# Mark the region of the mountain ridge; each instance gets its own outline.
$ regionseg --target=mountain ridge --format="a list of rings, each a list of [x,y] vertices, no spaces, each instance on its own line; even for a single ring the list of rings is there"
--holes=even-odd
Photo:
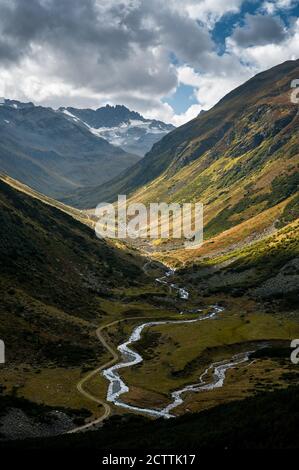
[[[132,111],[123,105],[112,106],[108,105],[95,110],[91,109],[80,109],[72,107],[62,107],[58,110],[77,122],[79,121],[85,126],[94,134],[105,139],[112,144],[129,152],[142,156],[151,149],[152,145],[162,138],[162,137],[175,128],[172,124],[165,124],[164,122],[153,119],[144,118],[139,112]]]
[[[281,221],[281,210],[276,211],[278,220],[271,218],[267,227],[289,223],[299,217],[298,195],[299,179],[299,146],[298,142],[299,120],[298,106],[290,102],[291,81],[299,75],[299,60],[285,63],[259,74],[224,97],[215,107],[170,133],[154,146],[147,156],[122,175],[99,188],[91,188],[86,192],[76,192],[78,206],[92,206],[91,202],[113,201],[115,193],[130,195],[129,202],[141,202],[146,204],[153,201],[174,202],[202,202],[204,206],[204,240],[212,240],[220,234],[235,227],[241,227],[243,222],[248,221],[290,199],[283,210],[283,221]],[[253,237],[255,228],[251,227],[251,232]],[[170,248],[166,243],[164,250]]]
[[[0,170],[30,186],[34,189],[58,199],[68,194],[78,187],[83,187],[89,184],[96,184],[109,179],[139,160],[138,156],[126,153],[125,151],[110,144],[104,139],[91,133],[84,125],[69,119],[63,114],[48,107],[36,106],[32,103],[24,103],[14,100],[7,100],[3,98],[0,101]]]

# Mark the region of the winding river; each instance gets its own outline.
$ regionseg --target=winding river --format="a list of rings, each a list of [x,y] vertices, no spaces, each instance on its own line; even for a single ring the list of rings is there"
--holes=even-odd
[[[138,342],[140,340],[143,330],[156,325],[192,323],[213,319],[225,309],[217,305],[213,305],[209,314],[203,315],[199,315],[192,319],[178,320],[151,321],[142,324],[136,327],[127,341],[119,345],[117,349],[120,353],[121,361],[113,366],[102,371],[102,374],[109,382],[106,400],[119,407],[154,417],[162,417],[167,418],[176,417],[170,412],[175,408],[183,403],[183,396],[185,393],[212,390],[223,386],[227,370],[231,369],[248,360],[250,352],[243,353],[235,355],[229,360],[213,363],[203,372],[199,379],[198,383],[190,385],[171,393],[171,402],[164,409],[145,408],[132,405],[126,403],[121,400],[121,396],[128,392],[129,388],[119,374],[119,370],[141,363],[143,359],[139,353],[130,348],[131,344]],[[175,273],[171,270],[166,272],[165,276],[156,279],[157,282],[167,285],[172,289],[177,291],[180,298],[188,300],[190,294],[187,290],[169,282],[169,278]],[[205,377],[211,374],[212,372],[212,380],[205,381]],[[201,310],[196,311],[201,313]]]

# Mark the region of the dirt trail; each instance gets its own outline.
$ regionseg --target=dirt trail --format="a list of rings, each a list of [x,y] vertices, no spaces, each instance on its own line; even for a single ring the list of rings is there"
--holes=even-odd
[[[117,351],[113,349],[113,347],[109,345],[107,341],[103,335],[103,330],[107,329],[113,326],[122,322],[126,322],[131,320],[150,319],[156,319],[156,317],[146,317],[139,316],[135,317],[119,319],[107,324],[103,325],[96,330],[96,334],[99,340],[107,351],[111,354],[112,358],[107,362],[96,369],[90,372],[83,378],[79,381],[77,385],[77,389],[82,395],[91,400],[103,406],[104,410],[103,414],[98,418],[91,422],[73,429],[67,432],[67,434],[75,433],[89,429],[99,424],[105,420],[111,413],[111,406],[105,401],[100,399],[85,389],[84,390],[84,385],[93,377],[98,374],[104,369],[106,369],[113,365],[119,358]]]

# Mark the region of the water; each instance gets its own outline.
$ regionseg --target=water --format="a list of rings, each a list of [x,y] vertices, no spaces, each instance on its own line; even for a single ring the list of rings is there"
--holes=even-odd
[[[130,345],[139,341],[144,329],[158,325],[192,323],[203,321],[215,318],[218,314],[224,310],[221,306],[213,305],[211,313],[206,315],[202,315],[192,319],[180,320],[151,321],[142,324],[136,327],[127,341],[119,345],[117,349],[120,353],[121,361],[109,368],[102,371],[102,374],[109,382],[107,394],[107,401],[114,403],[114,405],[154,417],[161,417],[168,418],[175,417],[170,412],[179,405],[183,403],[182,395],[187,392],[194,392],[214,389],[222,387],[225,379],[226,371],[243,362],[247,361],[249,357],[249,352],[236,355],[230,360],[212,364],[206,369],[199,379],[198,383],[187,386],[171,393],[172,402],[163,409],[145,408],[127,404],[121,400],[121,396],[129,391],[129,387],[120,376],[118,371],[125,368],[131,367],[142,362],[143,358],[140,354],[130,348]],[[174,271],[168,271],[165,276],[155,280],[162,284],[169,285],[172,289],[177,290],[181,298],[188,299],[189,295],[188,291],[173,284],[167,283],[167,278],[174,274]],[[213,369],[213,376],[212,381],[208,383],[204,382],[204,377]],[[181,297],[182,292],[185,297]]]

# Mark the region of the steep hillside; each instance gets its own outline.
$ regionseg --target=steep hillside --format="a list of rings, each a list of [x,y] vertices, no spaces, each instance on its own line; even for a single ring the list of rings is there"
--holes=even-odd
[[[197,253],[197,257],[188,260],[185,268],[180,272],[185,277],[186,282],[190,282],[197,286],[203,296],[221,292],[229,293],[235,296],[241,296],[245,294],[261,300],[276,300],[285,308],[299,306],[299,219],[287,225],[270,236],[266,236],[260,240],[235,249],[223,254],[216,254],[212,257]]]
[[[7,341],[7,361],[24,360],[24,350],[28,360],[31,355],[41,362],[49,340],[72,344],[72,333],[76,338],[76,329],[78,329],[77,341],[80,337],[80,329],[85,327],[83,323],[98,320],[106,315],[101,306],[101,297],[112,296],[111,289],[120,285],[138,284],[138,280],[142,280],[141,260],[109,246],[103,241],[96,238],[92,230],[57,209],[17,191],[0,180],[1,229],[0,233],[1,307],[0,337]]]
[[[31,195],[16,190],[17,182],[0,180],[0,271],[1,306],[0,311],[0,337],[6,344],[6,363],[1,365],[0,408],[0,439],[45,436],[62,433],[88,420],[104,416],[104,402],[107,391],[107,383],[99,373],[99,368],[111,360],[111,351],[132,332],[132,326],[147,318],[181,320],[181,310],[190,315],[217,302],[225,305],[226,314],[211,325],[203,321],[185,328],[168,322],[145,334],[136,348],[141,348],[146,360],[141,366],[128,371],[130,388],[129,400],[152,403],[161,397],[166,401],[168,392],[198,376],[202,363],[198,361],[199,347],[208,352],[204,360],[210,362],[227,356],[233,350],[246,347],[248,341],[268,340],[269,344],[273,339],[289,343],[290,338],[296,337],[298,326],[294,311],[268,315],[261,306],[245,298],[232,299],[213,286],[203,287],[202,268],[209,269],[210,265],[189,267],[178,273],[177,285],[187,285],[190,290],[190,299],[187,306],[169,286],[152,282],[161,268],[147,262],[132,251],[118,249],[96,238],[92,230],[75,219],[76,213],[67,215],[49,202],[40,201],[37,194]],[[294,232],[283,228],[279,235],[281,242],[281,255],[276,248],[271,252],[272,241],[265,241],[261,248],[270,247],[269,258],[256,255],[263,272],[255,275],[260,287],[275,272],[281,271],[288,284],[296,266],[289,263],[298,252],[293,240],[298,230],[294,223]],[[231,386],[238,387],[237,399],[252,395],[265,367],[256,360],[256,366],[248,371],[244,383],[244,368],[220,394],[211,399],[214,405],[236,399],[236,394],[228,395]],[[283,369],[272,360],[268,385],[287,387],[289,382],[283,377],[293,372],[289,359]],[[89,395],[81,395],[76,387],[92,371],[96,372],[85,388]],[[111,349],[94,333],[105,326],[104,339]],[[198,410],[200,400],[194,399],[194,411]],[[249,252],[244,258],[246,262],[253,255]],[[113,412],[121,413],[118,407],[112,407]],[[167,376],[159,383],[165,371]],[[201,294],[210,296],[203,300]],[[249,288],[256,287],[250,281]]]
[[[94,222],[91,216],[87,211],[83,211],[64,204],[55,199],[49,197],[44,194],[39,192],[24,184],[19,181],[12,178],[6,174],[0,173],[0,180],[7,184],[16,190],[21,192],[50,206],[55,207],[61,211],[72,216],[74,219],[78,220],[86,225],[93,227],[94,226]]]
[[[138,113],[130,110],[124,106],[119,105],[113,106],[107,105],[96,110],[90,109],[60,108],[61,112],[78,121],[85,125],[96,135],[103,138],[112,144],[121,148],[128,152],[142,156],[151,149],[153,145],[169,132],[174,129],[173,125],[163,123],[165,122],[150,119],[146,119]]]
[[[102,201],[114,200],[117,194],[133,194],[132,200],[146,202],[159,201],[172,202],[184,202],[199,201],[205,204],[205,239],[210,238],[272,208],[291,197],[296,197],[298,189],[299,148],[298,139],[299,124],[298,105],[290,103],[290,82],[299,76],[299,60],[286,62],[256,76],[223,98],[214,108],[170,133],[154,146],[144,159],[107,185],[85,191],[77,191],[75,201],[79,207],[91,207]],[[298,215],[298,205],[294,199],[285,210],[286,221],[294,220]]]
[[[138,161],[139,157],[127,153],[120,148],[110,144],[99,136],[92,133],[88,127],[57,111],[28,103],[1,99],[0,107],[0,170],[41,192],[52,197],[59,198],[68,194],[77,188],[92,185],[100,184],[112,178]]]
[[[101,407],[80,395],[76,389],[77,383],[89,368],[95,368],[98,362],[110,357],[94,333],[99,325],[121,315],[122,310],[130,312],[130,301],[128,297],[122,307],[121,298],[127,288],[145,289],[148,281],[141,269],[145,261],[131,253],[116,249],[97,238],[92,230],[61,210],[19,191],[4,181],[0,181],[0,288],[1,296],[0,319],[0,339],[4,341],[6,361],[1,367],[0,406],[0,440],[3,424],[9,435],[36,435],[59,432],[74,426],[76,419],[84,420],[88,416],[102,414]],[[144,301],[140,306],[146,312]],[[136,311],[135,301],[132,317]]]

